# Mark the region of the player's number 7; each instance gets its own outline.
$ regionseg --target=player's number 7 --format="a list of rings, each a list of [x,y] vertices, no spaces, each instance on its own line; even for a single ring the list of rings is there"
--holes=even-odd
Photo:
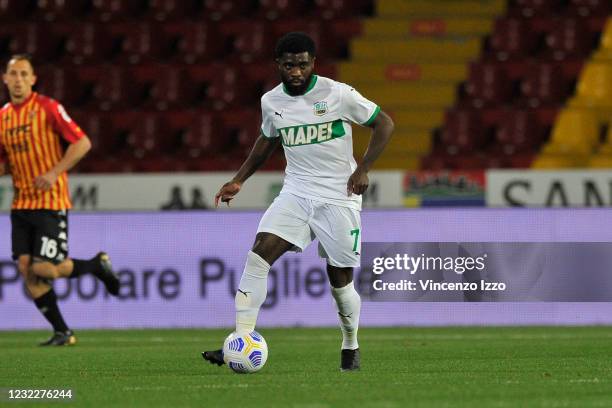
[[[355,235],[353,247],[353,252],[357,251],[357,248],[359,240],[360,229],[355,229],[350,231],[350,235]]]

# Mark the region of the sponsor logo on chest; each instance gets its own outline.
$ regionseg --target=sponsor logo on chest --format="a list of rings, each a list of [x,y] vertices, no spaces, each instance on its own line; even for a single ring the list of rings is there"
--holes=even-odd
[[[282,128],[278,130],[279,134],[282,138],[283,145],[289,147],[307,145],[325,142],[345,135],[344,128],[341,119],[329,122],[314,124],[301,125]]]

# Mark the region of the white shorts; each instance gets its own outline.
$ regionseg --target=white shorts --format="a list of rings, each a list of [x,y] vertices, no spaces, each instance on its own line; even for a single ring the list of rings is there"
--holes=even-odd
[[[267,232],[278,236],[294,245],[293,251],[302,251],[312,242],[315,237],[319,240],[319,255],[326,260],[328,264],[338,267],[360,267],[361,237],[361,223],[359,211],[351,208],[334,205],[297,196],[290,193],[281,193],[273,202],[261,219],[257,232]]]

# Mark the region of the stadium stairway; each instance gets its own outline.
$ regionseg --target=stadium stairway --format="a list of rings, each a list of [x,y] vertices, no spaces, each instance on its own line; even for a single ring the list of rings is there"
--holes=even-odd
[[[531,167],[540,169],[586,167],[599,168],[612,168],[612,129],[611,125],[612,111],[612,18],[608,18],[602,34],[600,44],[586,63],[579,77],[575,92],[559,115],[555,123],[550,140],[543,148],[541,152]]]
[[[477,57],[480,51],[482,40],[491,30],[494,17],[504,12],[506,2],[502,0],[481,1],[467,0],[433,2],[429,1],[377,0],[376,5],[376,16],[364,21],[362,36],[351,41],[350,48],[351,61],[338,64],[338,80],[354,85],[366,97],[379,103],[395,120],[396,130],[390,146],[376,163],[376,169],[418,169],[421,157],[429,153],[432,147],[432,130],[442,125],[445,109],[454,103],[458,84],[467,77],[467,62]],[[360,157],[366,150],[369,138],[367,129],[355,129],[354,143],[356,156]]]

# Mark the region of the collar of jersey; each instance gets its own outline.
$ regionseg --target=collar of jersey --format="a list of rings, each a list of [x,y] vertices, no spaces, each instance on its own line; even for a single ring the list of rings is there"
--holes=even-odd
[[[304,95],[313,89],[317,81],[318,76],[314,74],[313,74],[311,78],[310,82],[307,88],[303,94],[301,95]],[[287,95],[292,96],[302,96],[300,95],[290,95],[284,83],[283,82],[283,87],[282,85],[283,90]]]
[[[34,98],[36,94],[35,92],[31,92],[31,94],[25,100],[18,104],[15,104],[11,102],[13,109],[18,110],[24,106]]]

